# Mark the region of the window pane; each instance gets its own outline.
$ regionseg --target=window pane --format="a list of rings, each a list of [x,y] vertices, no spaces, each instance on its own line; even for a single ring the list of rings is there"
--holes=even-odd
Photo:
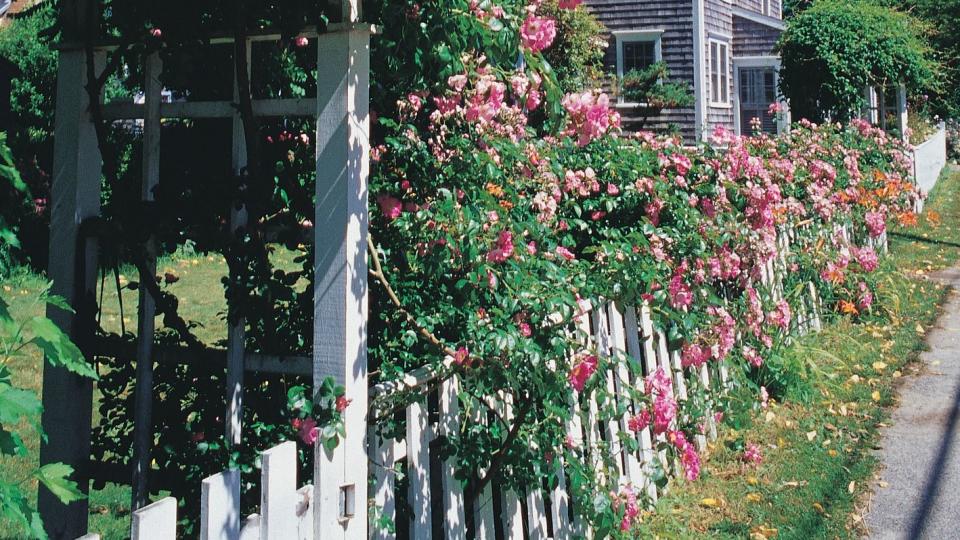
[[[622,47],[623,55],[623,72],[626,73],[632,70],[641,70],[655,63],[655,41],[632,41],[623,43]]]
[[[721,93],[721,101],[725,103],[729,101],[729,85],[728,62],[728,46],[723,43],[720,47],[720,57]]]

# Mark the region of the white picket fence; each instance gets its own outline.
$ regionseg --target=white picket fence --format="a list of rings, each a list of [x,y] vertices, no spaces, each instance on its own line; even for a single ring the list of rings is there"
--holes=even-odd
[[[468,538],[467,515],[472,514],[472,538],[493,539],[497,530],[506,538],[519,538],[564,540],[592,535],[574,511],[561,459],[557,459],[557,484],[551,489],[534,486],[523,494],[502,490],[488,482],[473,507],[469,508],[452,459],[445,462],[431,454],[434,440],[459,430],[463,422],[486,422],[486,416],[464,417],[459,406],[471,400],[458,393],[459,381],[452,376],[405,409],[406,435],[399,440],[377,438],[374,426],[368,426],[372,482],[370,497],[382,518],[408,530],[410,538],[420,540],[441,539],[460,540]],[[624,307],[610,301],[598,303],[575,319],[583,348],[597,351],[601,357],[627,357],[642,369],[630,370],[624,362],[615,362],[613,368],[604,374],[608,392],[625,397],[620,385],[643,386],[643,378],[659,368],[672,375],[674,397],[681,402],[687,399],[688,377],[697,377],[709,389],[712,381],[720,381],[713,389],[723,393],[731,383],[724,363],[707,363],[694,372],[681,366],[680,350],[669,350],[666,337],[653,323],[650,306]],[[590,455],[600,467],[598,449],[603,443],[621,486],[629,485],[656,500],[659,491],[653,477],[654,459],[659,459],[665,469],[680,474],[679,463],[665,463],[665,454],[656,455],[655,442],[664,442],[664,435],[654,436],[649,427],[636,434],[640,448],[634,453],[621,447],[620,434],[629,433],[628,420],[640,405],[631,402],[624,417],[609,421],[601,420],[596,396],[575,394],[573,415],[566,429],[584,456]],[[762,266],[760,284],[777,300],[783,298],[788,252],[798,237],[791,229],[778,235],[778,255]],[[794,307],[793,333],[797,335],[821,329],[819,295],[810,282]],[[373,386],[370,402],[393,393],[427,388],[436,383],[437,370],[414,371],[405,380]],[[717,437],[712,413],[706,415],[705,435],[696,436],[696,443],[702,451],[708,439]],[[510,421],[513,403],[496,399],[489,405]],[[369,538],[379,540],[395,538],[395,531],[371,527]],[[399,495],[408,507],[408,522],[397,523]],[[409,479],[406,493],[397,493],[398,471]],[[845,226],[836,231],[849,241],[850,233]],[[430,402],[438,404],[435,411],[428,410]],[[433,533],[438,530],[444,531],[438,539]]]
[[[314,536],[313,485],[307,485],[297,490],[297,449],[295,441],[288,441],[262,453],[261,488],[261,513],[241,518],[240,499],[240,472],[235,470],[227,471],[208,477],[202,481],[200,539],[205,540],[312,540]],[[177,536],[177,499],[167,497],[133,512],[131,516],[131,540],[175,540]],[[99,534],[88,534],[77,540],[100,540]]]
[[[400,528],[414,540],[519,538],[564,540],[593,535],[574,510],[561,457],[556,459],[556,485],[548,490],[545,483],[520,493],[500,489],[496,480],[487,484],[469,508],[462,483],[457,479],[454,459],[440,460],[433,442],[458,431],[464,423],[487,422],[487,415],[475,412],[467,416],[460,405],[467,405],[471,411],[487,410],[459,392],[458,378],[437,379],[444,370],[421,368],[394,382],[378,384],[370,388],[371,403],[401,392],[421,390],[425,395],[405,407],[405,434],[397,439],[379,437],[375,423],[367,425],[367,448],[370,470],[367,498],[357,498],[373,508],[368,537],[375,540],[395,538]],[[297,489],[297,445],[291,440],[262,454],[261,512],[241,519],[239,471],[227,471],[207,478],[202,483],[201,534],[202,540],[322,540],[328,531],[315,530],[314,488],[310,485]],[[682,368],[679,350],[669,350],[666,336],[655,326],[650,306],[622,306],[610,301],[599,301],[578,315],[570,334],[578,336],[580,349],[596,350],[601,357],[629,358],[635,369],[620,361],[602,375],[611,395],[628,396],[621,386],[643,387],[643,378],[659,368],[672,375],[674,397],[681,402],[687,399],[687,383],[697,377],[708,389],[708,408],[732,384],[724,363],[708,363],[695,370]],[[669,474],[680,474],[680,466],[656,451],[656,444],[665,440],[663,435],[655,436],[649,427],[635,434],[639,448],[633,453],[620,445],[621,434],[630,433],[627,422],[640,405],[632,402],[621,419],[601,420],[596,395],[574,394],[573,416],[566,427],[577,448],[601,470],[601,461],[612,464],[620,485],[644,492],[654,501],[660,494],[652,472],[657,459]],[[132,513],[131,534],[132,540],[175,540],[178,502],[170,496]],[[778,234],[778,254],[761,268],[760,286],[776,300],[784,299],[789,250],[802,240],[794,228]],[[821,329],[819,296],[811,282],[793,302],[792,334],[798,335]],[[484,403],[510,422],[515,404],[500,396]],[[712,414],[706,414],[704,433],[694,439],[700,450],[717,434]],[[886,239],[856,240],[847,226],[833,231],[847,242],[869,243],[884,252]],[[398,492],[400,474],[407,476],[406,493]],[[333,511],[345,514],[342,497]],[[327,459],[325,452],[317,452],[316,459]],[[100,538],[93,534],[81,537],[88,540]]]

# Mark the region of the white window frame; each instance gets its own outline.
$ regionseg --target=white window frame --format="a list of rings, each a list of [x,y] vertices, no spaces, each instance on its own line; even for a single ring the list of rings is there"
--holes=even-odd
[[[617,85],[625,74],[623,70],[623,45],[626,43],[639,42],[650,42],[654,43],[654,62],[660,62],[663,60],[662,51],[662,41],[663,29],[644,29],[640,30],[621,30],[613,31],[612,33],[616,41],[616,57]],[[639,103],[625,102],[618,91],[617,101],[617,105],[628,107],[633,107],[643,105]]]
[[[709,104],[712,108],[733,108],[731,92],[732,57],[730,40],[711,37],[708,41],[708,76],[710,81]],[[714,56],[713,52],[716,45],[717,49],[717,60],[719,64],[714,71]],[[716,89],[718,99],[714,99],[714,89]],[[725,73],[721,70],[721,66],[725,66]],[[723,80],[727,84],[720,84]]]

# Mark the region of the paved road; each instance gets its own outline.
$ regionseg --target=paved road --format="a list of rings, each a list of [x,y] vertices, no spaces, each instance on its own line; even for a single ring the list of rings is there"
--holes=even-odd
[[[955,268],[938,275],[954,287],[942,317],[935,328],[927,334],[931,350],[920,356],[923,367],[920,375],[905,382],[900,392],[901,404],[892,416],[892,425],[884,431],[879,456],[883,466],[880,475],[886,484],[876,488],[866,520],[871,539],[960,539],[960,426],[957,421],[960,414],[960,268]]]

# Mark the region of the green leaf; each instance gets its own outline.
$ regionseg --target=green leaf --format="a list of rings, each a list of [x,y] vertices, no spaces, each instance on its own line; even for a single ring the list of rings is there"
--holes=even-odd
[[[66,504],[72,502],[84,499],[86,497],[78,488],[76,482],[67,478],[74,472],[71,466],[61,463],[53,463],[42,466],[37,472],[36,476],[41,483],[48,489],[62,502]]]
[[[7,455],[25,455],[27,450],[21,438],[15,433],[7,431],[0,426],[0,454]]]
[[[0,384],[0,423],[5,424],[14,424],[22,417],[29,418],[35,425],[39,420],[39,416],[42,410],[42,405],[40,401],[34,393],[30,391],[16,388],[8,384]]]
[[[47,303],[69,313],[76,313],[73,309],[69,304],[63,297],[56,295],[50,295],[45,298]]]
[[[45,317],[38,316],[31,319],[28,323],[29,328],[33,333],[34,337],[31,341],[43,351],[48,361],[51,365],[64,367],[77,374],[98,380],[97,374],[91,365],[87,363],[78,347],[74,344],[64,332],[49,319]]]

